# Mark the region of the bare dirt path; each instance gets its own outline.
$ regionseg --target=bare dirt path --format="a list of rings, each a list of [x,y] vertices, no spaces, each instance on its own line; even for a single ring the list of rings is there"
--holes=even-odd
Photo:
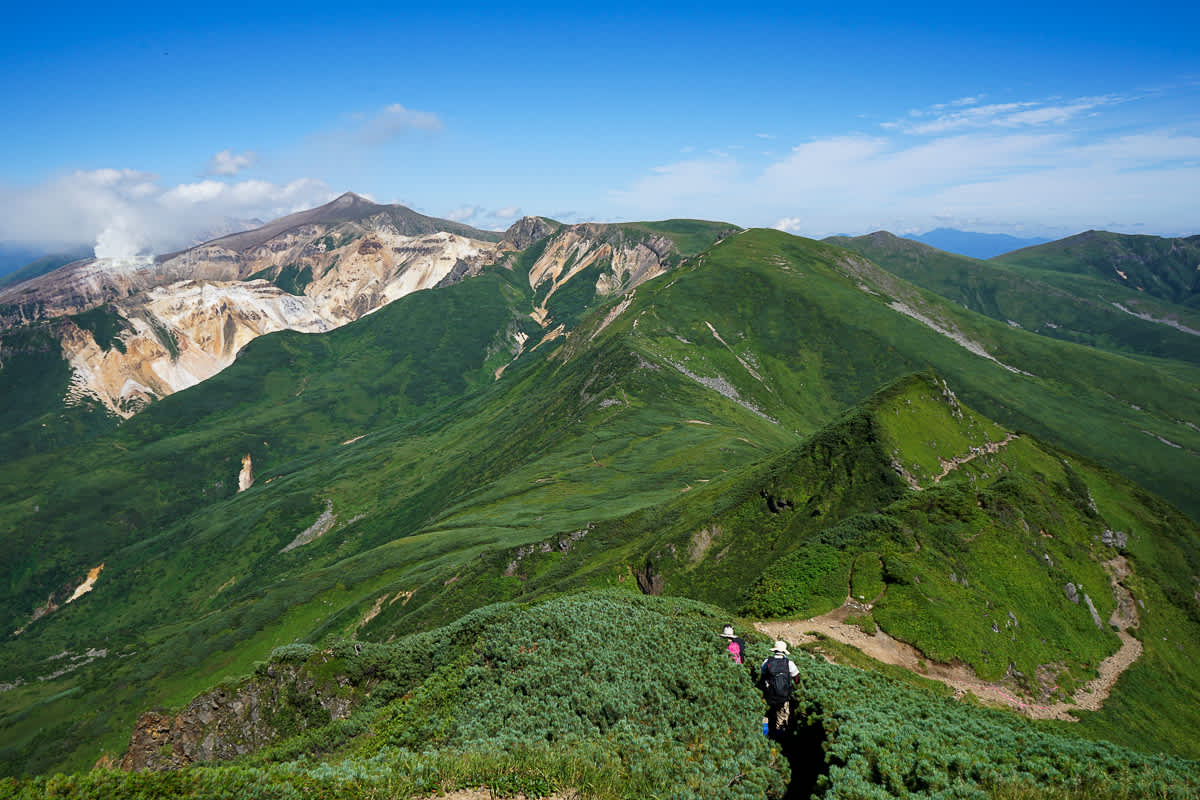
[[[957,698],[969,692],[985,702],[1006,706],[1036,719],[1078,720],[1069,713],[1075,710],[1098,710],[1121,674],[1135,662],[1142,652],[1142,643],[1127,632],[1138,625],[1136,606],[1129,592],[1120,582],[1130,571],[1124,557],[1118,557],[1104,564],[1111,578],[1117,605],[1109,621],[1117,628],[1122,644],[1117,652],[1102,662],[1098,669],[1099,676],[1075,693],[1070,703],[1060,702],[1049,705],[1039,705],[1017,696],[1012,687],[980,679],[969,666],[960,662],[941,663],[928,659],[917,649],[890,636],[880,628],[872,635],[853,625],[847,625],[844,620],[852,614],[859,615],[870,612],[872,605],[860,603],[849,598],[843,606],[829,613],[806,620],[758,622],[755,627],[760,631],[795,646],[816,640],[814,634],[819,634],[857,649],[878,661],[907,669],[924,677],[939,681],[953,688]]]
[[[997,453],[1019,436],[1013,433],[1008,433],[1004,439],[998,442],[988,442],[985,446],[973,447],[967,455],[954,457],[949,460],[940,460],[942,468],[940,474],[934,477],[934,483],[937,484],[960,466],[971,461],[980,456]]]

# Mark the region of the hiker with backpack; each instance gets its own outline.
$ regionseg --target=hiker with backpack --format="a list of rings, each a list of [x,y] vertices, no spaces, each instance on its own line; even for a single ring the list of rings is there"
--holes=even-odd
[[[787,731],[790,723],[791,703],[794,687],[799,682],[799,671],[796,665],[790,658],[786,641],[779,640],[774,643],[772,655],[761,664],[759,685],[768,706],[767,720],[768,724],[767,736],[778,739]]]
[[[740,665],[745,663],[746,657],[745,646],[741,639],[735,635],[732,625],[726,623],[720,636],[728,640],[727,649],[733,662]]]

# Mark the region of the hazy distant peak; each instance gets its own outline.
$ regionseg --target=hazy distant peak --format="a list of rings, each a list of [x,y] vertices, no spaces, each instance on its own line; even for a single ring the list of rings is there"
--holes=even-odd
[[[1007,234],[966,231],[948,228],[938,228],[927,232],[906,237],[945,251],[980,259],[986,259],[1019,249],[1051,241],[1043,237],[1018,237]]]

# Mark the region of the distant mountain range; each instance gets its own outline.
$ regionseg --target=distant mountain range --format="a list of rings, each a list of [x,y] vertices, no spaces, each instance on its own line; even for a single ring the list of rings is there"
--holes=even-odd
[[[922,234],[908,235],[903,238],[912,239],[945,251],[980,259],[988,259],[1015,250],[1051,241],[1050,239],[1038,237],[1020,238],[1006,234],[981,233],[947,228],[938,228]]]
[[[37,248],[5,242],[0,242],[0,278],[24,266],[35,259],[43,255],[44,251]]]
[[[1042,245],[986,262],[885,233],[820,241],[704,220],[568,225],[533,215],[496,234],[346,194],[332,203],[172,254],[123,261],[83,259],[0,290],[0,524],[6,556],[0,565],[0,776],[16,797],[38,797],[77,781],[78,796],[124,796],[106,765],[161,769],[214,761],[232,765],[137,777],[140,793],[245,794],[301,785],[315,796],[349,797],[426,774],[415,797],[450,788],[456,765],[468,762],[475,784],[530,796],[567,795],[602,778],[624,788],[601,796],[777,797],[799,771],[840,797],[946,789],[946,796],[1031,796],[996,787],[1020,765],[1035,786],[1104,797],[1141,796],[1122,781],[1144,775],[1196,791],[1200,735],[1200,316],[1183,270],[1192,242],[1103,235]],[[777,635],[834,661],[881,669],[878,679],[801,656],[803,753],[789,766],[756,731],[763,709],[747,674],[726,659],[716,632],[730,619],[760,659]],[[905,669],[874,663],[869,643],[906,656]],[[695,666],[661,677],[655,652]],[[803,645],[798,617],[825,637]],[[658,710],[685,707],[686,726]]]

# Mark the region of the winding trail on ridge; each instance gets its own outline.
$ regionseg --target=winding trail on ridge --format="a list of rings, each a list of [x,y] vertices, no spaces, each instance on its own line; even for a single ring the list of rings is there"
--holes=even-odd
[[[841,607],[823,615],[804,620],[756,622],[756,629],[772,637],[796,645],[815,641],[818,634],[853,647],[877,661],[904,668],[924,677],[939,681],[953,688],[957,699],[970,692],[985,702],[1009,707],[1032,718],[1078,721],[1070,712],[1077,710],[1099,711],[1120,675],[1134,663],[1142,653],[1142,644],[1127,631],[1139,624],[1135,601],[1121,582],[1131,571],[1124,557],[1119,556],[1103,564],[1110,576],[1117,605],[1109,621],[1116,629],[1122,644],[1117,652],[1103,661],[1098,668],[1099,676],[1077,691],[1070,702],[1059,702],[1049,705],[1038,705],[1015,695],[1015,689],[1000,682],[991,682],[980,679],[969,666],[957,660],[947,664],[932,661],[914,647],[890,636],[878,627],[874,636],[844,622],[848,616],[868,614],[882,595],[870,603],[861,603],[849,597]]]

